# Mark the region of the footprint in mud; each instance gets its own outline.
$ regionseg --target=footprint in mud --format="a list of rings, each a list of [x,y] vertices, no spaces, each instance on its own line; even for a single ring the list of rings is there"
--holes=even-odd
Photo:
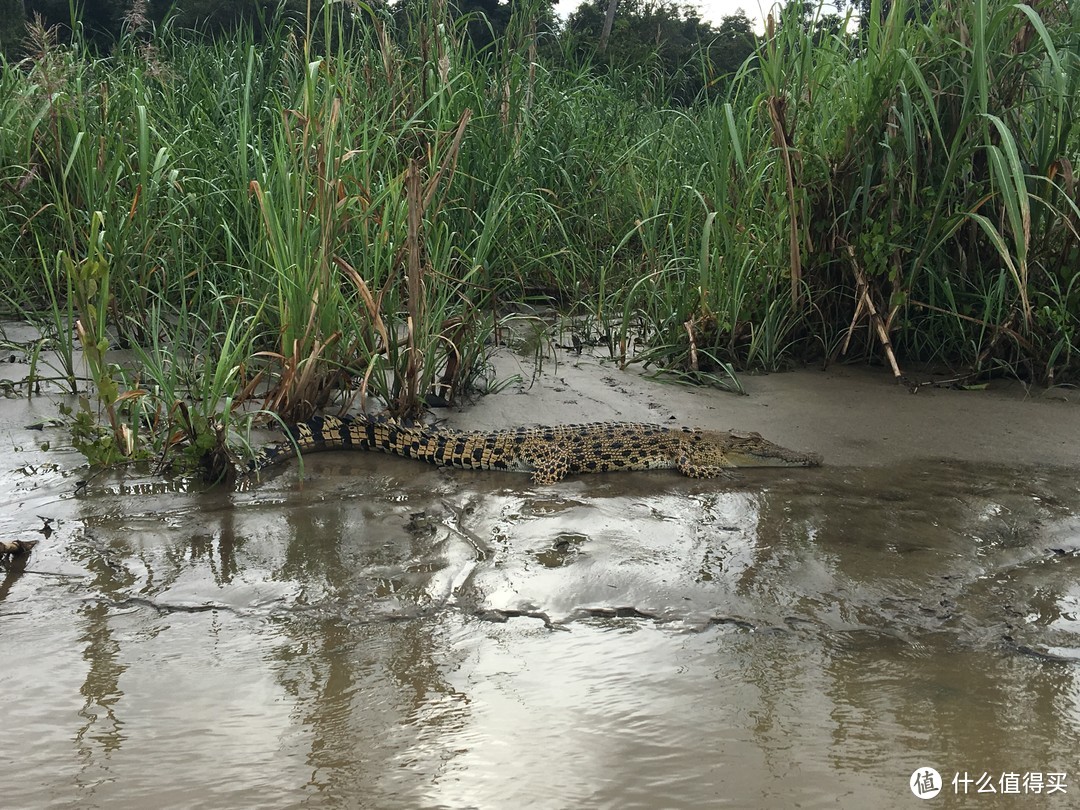
[[[548,568],[557,568],[567,566],[584,553],[583,546],[589,539],[586,535],[571,533],[562,533],[557,535],[551,547],[538,552],[534,555],[538,562]]]
[[[622,385],[620,381],[613,377],[606,377],[602,378],[602,382],[611,387],[615,391],[628,397],[632,396],[631,392],[626,387]]]

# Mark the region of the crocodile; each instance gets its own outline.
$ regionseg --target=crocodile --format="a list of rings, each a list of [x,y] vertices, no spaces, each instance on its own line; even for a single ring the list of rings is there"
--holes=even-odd
[[[630,470],[676,469],[689,477],[706,478],[724,476],[730,468],[756,466],[809,467],[821,465],[821,455],[793,451],[772,443],[756,433],[723,432],[685,427],[671,428],[649,424],[608,422],[515,428],[491,431],[465,431],[404,425],[389,418],[364,415],[353,417],[322,416],[288,427],[289,440],[261,448],[246,470],[250,474],[300,454],[331,450],[359,450],[378,451],[450,467],[531,472],[534,484],[554,484],[569,474]]]

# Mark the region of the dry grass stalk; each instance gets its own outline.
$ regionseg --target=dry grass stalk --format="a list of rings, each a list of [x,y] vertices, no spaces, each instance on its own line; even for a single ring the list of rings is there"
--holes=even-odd
[[[847,248],[856,282],[856,308],[843,345],[840,354],[846,354],[856,325],[865,311],[890,364],[895,378],[899,379],[903,376],[896,359],[887,328],[879,313],[870,293],[870,286],[865,274],[855,261],[854,250],[849,244]]]

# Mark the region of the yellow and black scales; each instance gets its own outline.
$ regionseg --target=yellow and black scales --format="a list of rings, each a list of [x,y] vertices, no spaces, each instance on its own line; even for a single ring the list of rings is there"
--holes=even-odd
[[[250,473],[301,454],[331,450],[362,450],[383,452],[439,465],[463,468],[531,472],[535,484],[552,484],[570,474],[630,470],[676,469],[687,476],[704,478],[722,476],[729,468],[752,466],[808,467],[821,465],[820,455],[788,450],[753,433],[737,433],[684,428],[667,428],[648,424],[608,422],[508,429],[485,432],[406,426],[390,419],[365,415],[351,418],[324,416],[289,427],[291,440],[262,448],[248,467]]]

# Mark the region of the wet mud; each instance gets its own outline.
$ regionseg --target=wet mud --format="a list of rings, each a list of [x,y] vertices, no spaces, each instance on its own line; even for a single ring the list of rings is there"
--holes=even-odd
[[[1013,807],[1025,801],[1000,792],[1006,774],[1066,774],[1066,791],[1027,797],[1027,806],[1073,807],[1080,800],[1080,486],[1075,469],[1030,458],[1018,464],[956,459],[923,444],[920,457],[829,463],[829,450],[805,434],[800,448],[826,451],[826,467],[744,470],[731,480],[688,480],[671,471],[580,476],[554,486],[532,486],[527,475],[443,469],[357,452],[313,457],[275,472],[254,488],[226,492],[131,473],[100,477],[77,497],[76,455],[36,450],[25,407],[7,421],[13,450],[0,456],[5,539],[41,539],[24,566],[0,570],[0,659],[9,698],[0,727],[3,807],[763,808],[918,804],[908,785],[914,770],[934,766],[946,778],[943,807],[966,801],[954,795],[953,775],[992,776],[997,794],[970,795],[971,807]]]

